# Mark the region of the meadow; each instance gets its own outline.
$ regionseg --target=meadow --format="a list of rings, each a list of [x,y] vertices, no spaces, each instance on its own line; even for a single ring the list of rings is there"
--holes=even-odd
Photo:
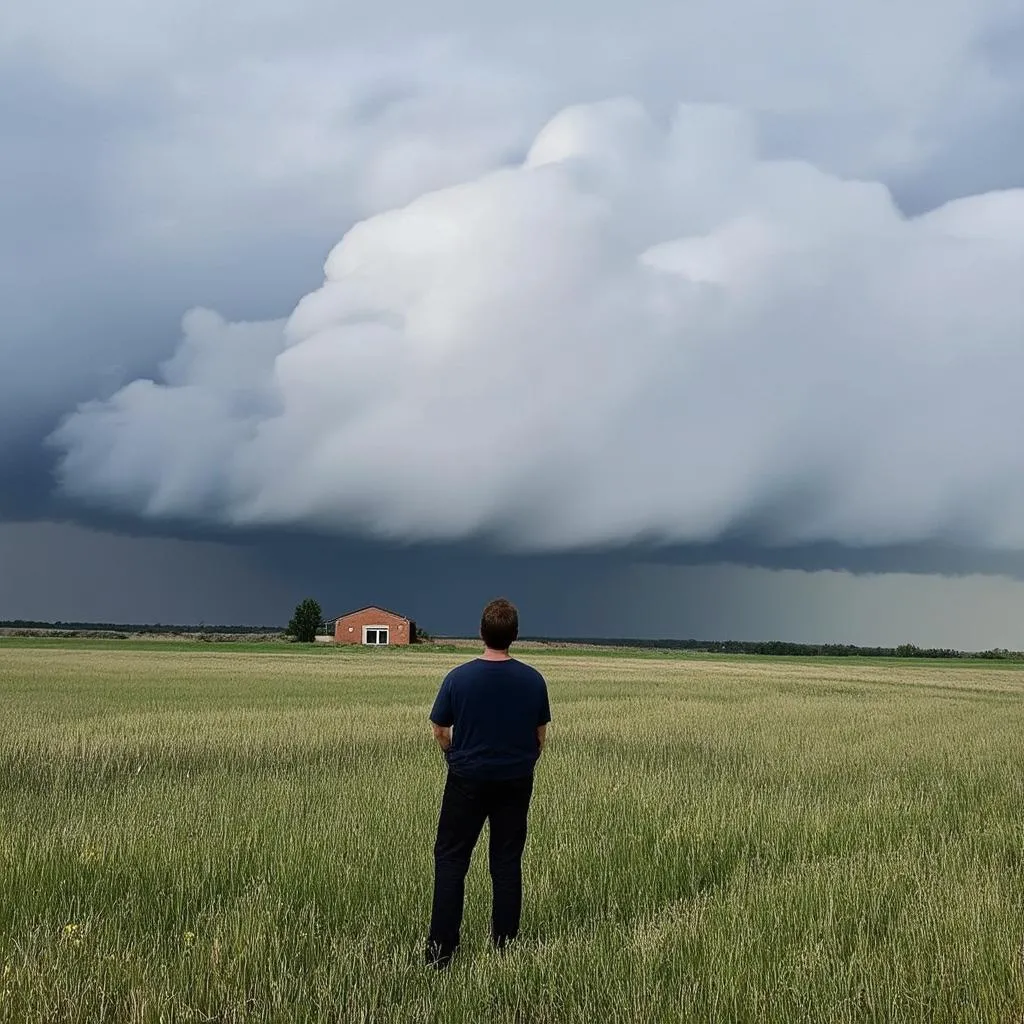
[[[118,643],[0,641],[0,1022],[411,1022],[553,1024],[624,1022],[1021,1022],[1024,1009],[1024,670],[1004,665],[686,656],[626,657],[567,651],[529,655],[548,677],[554,720],[538,772],[525,865],[527,894],[521,943],[505,958],[487,951],[488,879],[483,844],[470,871],[461,957],[441,976],[421,966],[432,871],[431,849],[444,768],[425,721],[439,679],[466,651],[378,651]]]

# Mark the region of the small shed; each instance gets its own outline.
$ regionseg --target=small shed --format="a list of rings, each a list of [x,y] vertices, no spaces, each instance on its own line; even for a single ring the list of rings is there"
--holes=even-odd
[[[338,617],[334,622],[334,643],[339,644],[357,644],[371,646],[383,646],[406,645],[415,642],[416,630],[414,621],[393,611],[373,605],[360,608]]]

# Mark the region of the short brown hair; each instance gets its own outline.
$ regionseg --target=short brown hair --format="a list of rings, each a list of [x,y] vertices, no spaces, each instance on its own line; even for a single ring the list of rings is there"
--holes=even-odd
[[[480,634],[486,646],[493,650],[507,650],[518,637],[518,613],[516,607],[506,599],[501,598],[492,601],[484,608],[481,619]]]

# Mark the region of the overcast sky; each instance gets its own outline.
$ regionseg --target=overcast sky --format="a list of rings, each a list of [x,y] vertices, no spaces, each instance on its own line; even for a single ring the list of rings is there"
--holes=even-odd
[[[1017,0],[723,2],[478,5],[456,0],[385,0],[368,8],[319,0],[140,4],[98,0],[82,10],[43,0],[0,12],[0,617],[284,622],[295,599],[313,590],[328,609],[379,600],[445,632],[472,629],[477,603],[500,591],[520,600],[532,633],[679,635],[1024,647],[1024,411],[1024,4]]]

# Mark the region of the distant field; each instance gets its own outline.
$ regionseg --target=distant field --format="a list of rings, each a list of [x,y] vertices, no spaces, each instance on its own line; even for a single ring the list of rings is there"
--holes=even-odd
[[[526,865],[527,901],[521,947],[501,961],[486,952],[488,881],[482,848],[471,871],[462,957],[445,977],[426,973],[419,959],[429,907],[432,839],[444,769],[424,722],[440,676],[466,651],[347,651],[236,644],[2,640],[0,646],[0,1007],[1,1021],[517,1022],[994,1022],[1020,1024],[1024,1010],[1024,670],[1003,664],[608,654],[565,650],[530,657],[549,678],[555,722],[539,772]]]

